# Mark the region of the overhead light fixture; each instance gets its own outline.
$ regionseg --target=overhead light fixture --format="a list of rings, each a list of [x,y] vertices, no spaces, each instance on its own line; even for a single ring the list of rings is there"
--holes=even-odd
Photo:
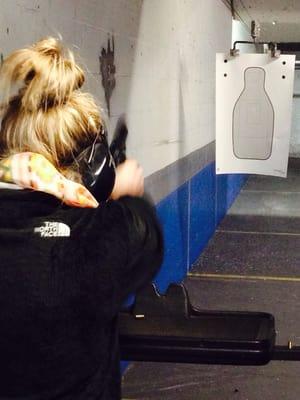
[[[276,25],[277,21],[273,20],[272,23],[272,25]]]

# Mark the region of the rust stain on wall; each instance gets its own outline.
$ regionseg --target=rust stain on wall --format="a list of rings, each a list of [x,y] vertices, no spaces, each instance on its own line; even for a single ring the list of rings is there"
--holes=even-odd
[[[114,57],[115,44],[114,41],[114,35],[112,38],[108,38],[107,47],[108,48],[102,47],[101,51],[101,55],[99,56],[100,68],[100,72],[102,79],[102,85],[104,89],[105,95],[106,104],[109,117],[110,115],[110,100],[114,89],[116,84],[115,74],[116,72],[116,67],[114,63],[115,62]]]

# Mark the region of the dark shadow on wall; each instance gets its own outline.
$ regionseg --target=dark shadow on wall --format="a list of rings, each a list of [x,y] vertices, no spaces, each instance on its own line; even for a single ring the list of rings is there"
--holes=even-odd
[[[110,100],[114,89],[116,85],[116,80],[115,73],[116,75],[115,56],[115,48],[114,37],[112,34],[112,38],[108,37],[107,43],[107,47],[102,47],[100,57],[99,55],[100,68],[100,72],[102,79],[102,84],[104,91],[105,95],[105,99],[109,118],[111,114],[110,111]]]
[[[107,123],[109,131],[109,135],[111,135],[120,116],[126,114],[130,97],[132,80],[137,49],[143,4],[142,0],[138,2],[129,3],[127,8],[123,8],[123,13],[119,12],[115,13],[113,20],[113,30],[107,32],[106,38],[100,43],[98,57],[99,66],[98,69],[101,80],[100,84],[103,91],[108,119]],[[111,11],[114,12],[116,7],[114,6]],[[101,26],[101,20],[98,20],[99,26]],[[122,30],[118,27],[123,27]],[[122,8],[120,3],[120,9]]]

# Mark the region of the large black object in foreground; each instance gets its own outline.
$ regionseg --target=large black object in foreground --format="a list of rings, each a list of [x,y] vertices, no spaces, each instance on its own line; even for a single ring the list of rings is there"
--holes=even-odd
[[[149,361],[183,363],[246,365],[263,365],[273,360],[300,361],[300,346],[292,347],[291,343],[284,345],[275,345],[275,323],[274,318],[271,314],[260,312],[203,311],[193,307],[190,303],[187,291],[182,284],[171,284],[165,296],[159,295],[155,289],[154,285],[150,285],[141,293],[137,295],[135,303],[130,309],[120,313],[120,332],[121,354],[123,360],[136,361]]]
[[[152,284],[136,297],[135,303],[130,310],[120,313],[120,338],[122,359],[134,361],[148,361],[217,364],[252,365],[262,365],[267,363],[274,357],[275,331],[274,317],[268,313],[255,312],[202,311],[191,306],[186,289],[183,285],[171,284],[165,296],[160,296]],[[286,352],[283,347],[281,353]]]

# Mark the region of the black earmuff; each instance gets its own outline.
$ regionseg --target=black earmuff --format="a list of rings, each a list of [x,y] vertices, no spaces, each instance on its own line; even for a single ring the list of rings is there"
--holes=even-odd
[[[115,180],[115,166],[113,158],[109,150],[106,135],[101,134],[95,141],[94,143],[81,152],[77,159],[84,186],[91,192],[98,201],[104,201],[108,199],[113,189]]]
[[[126,142],[128,131],[124,118],[125,117],[120,117],[116,127],[113,139],[109,148],[107,138],[107,133],[105,130],[99,134],[94,143],[82,151],[76,159],[79,166],[79,170],[81,174],[84,186],[91,192],[98,201],[106,201],[110,196],[114,186],[115,180],[115,167],[126,160]]]

